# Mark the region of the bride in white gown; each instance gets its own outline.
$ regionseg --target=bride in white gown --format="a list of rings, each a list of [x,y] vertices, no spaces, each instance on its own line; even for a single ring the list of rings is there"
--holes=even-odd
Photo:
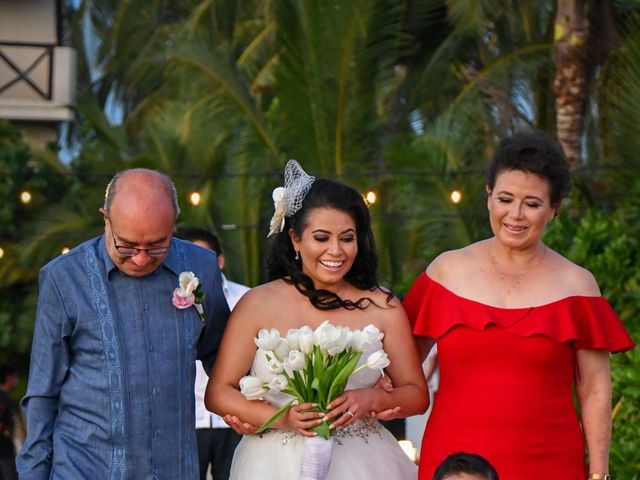
[[[361,369],[350,377],[346,391],[331,402],[328,412],[318,412],[315,405],[308,403],[294,406],[264,434],[245,436],[236,450],[230,478],[241,480],[298,480],[301,476],[304,438],[316,436],[310,429],[327,420],[334,432],[331,461],[327,476],[313,477],[334,480],[401,480],[417,478],[417,468],[399,447],[393,436],[372,417],[375,413],[394,410],[400,417],[423,413],[428,405],[427,389],[408,321],[398,300],[378,286],[376,276],[377,260],[368,209],[358,192],[342,183],[307,176],[295,161],[289,161],[285,173],[285,188],[274,190],[276,213],[271,222],[271,232],[276,234],[267,263],[270,281],[249,291],[235,307],[226,329],[206,394],[206,406],[220,415],[233,415],[252,425],[261,425],[272,417],[291,396],[265,394],[265,402],[247,399],[239,392],[239,381],[250,370],[261,377],[268,368],[264,352],[257,353],[254,339],[260,329],[277,329],[284,338],[289,330],[307,325],[314,329],[325,321],[355,330],[374,324],[384,335],[383,344],[391,362],[386,371],[393,383],[393,389],[375,388],[381,374],[378,370]],[[378,349],[379,345],[362,354],[361,363],[369,354]]]

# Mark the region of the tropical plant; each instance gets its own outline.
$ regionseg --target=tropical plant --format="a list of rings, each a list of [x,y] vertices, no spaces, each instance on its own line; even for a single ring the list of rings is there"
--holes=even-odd
[[[200,224],[219,231],[229,262],[229,277],[253,285],[262,281],[261,260],[268,245],[265,238],[272,207],[271,190],[281,183],[282,167],[289,156],[298,159],[311,174],[341,179],[363,191],[374,190],[378,199],[371,209],[384,283],[402,293],[435,255],[490,235],[486,219],[483,168],[500,138],[514,131],[534,127],[553,133],[571,127],[583,157],[573,175],[577,188],[568,207],[549,232],[549,241],[561,251],[592,270],[625,320],[639,316],[627,282],[633,277],[623,252],[634,244],[632,235],[622,236],[637,205],[634,171],[640,136],[640,25],[637,1],[581,2],[590,24],[584,82],[576,100],[586,108],[571,111],[579,130],[555,120],[560,89],[553,90],[556,74],[564,74],[562,63],[586,59],[554,56],[560,42],[573,37],[557,35],[556,25],[571,2],[492,0],[279,0],[275,2],[220,0],[161,1],[157,0],[104,1],[84,0],[70,21],[69,39],[79,52],[79,90],[77,120],[68,137],[77,154],[68,166],[47,157],[53,172],[33,189],[50,189],[51,207],[31,205],[28,210],[13,201],[0,204],[0,214],[13,216],[0,227],[11,231],[0,273],[4,285],[20,285],[20,298],[31,298],[38,269],[64,247],[74,245],[102,230],[98,209],[108,177],[122,168],[142,166],[164,170],[175,180],[183,208],[180,223]],[[636,365],[629,354],[615,359],[615,393],[632,388],[626,369]],[[636,445],[624,423],[616,433],[614,445]],[[7,301],[0,309],[0,327],[17,318]],[[29,326],[34,302],[29,299],[19,320]],[[201,193],[201,204],[194,206],[185,201],[192,190]],[[449,201],[453,188],[463,193],[460,204]],[[31,161],[14,160],[15,168],[27,168]],[[20,159],[23,146],[9,147]],[[610,263],[615,255],[622,255],[620,265]],[[20,239],[20,248],[11,254],[15,240]],[[632,458],[630,447],[619,455]],[[577,213],[591,212],[581,221]]]
[[[640,231],[637,221],[640,210],[637,204],[622,205],[614,214],[608,214],[598,209],[578,210],[567,210],[554,220],[545,237],[546,244],[565,254],[568,258],[591,271],[595,276],[604,296],[609,300],[634,339],[640,338],[640,319],[638,315],[638,305],[640,301],[640,272],[637,267],[640,262],[638,247]],[[611,474],[617,478],[640,479],[640,454],[637,447],[640,415],[640,390],[638,380],[640,369],[640,357],[636,351],[614,356],[612,360],[613,398],[614,407],[613,438],[611,449]],[[639,182],[633,192],[638,192],[640,188]]]
[[[32,283],[35,277],[29,266],[21,261],[28,249],[24,234],[30,224],[27,219],[42,215],[51,201],[65,189],[66,179],[59,175],[62,169],[58,162],[57,157],[47,150],[34,153],[29,147],[18,130],[5,121],[0,121],[0,213],[0,361],[6,361],[26,352],[31,339],[31,317],[34,310],[35,300]],[[21,201],[21,197],[25,194],[29,196],[28,201]]]

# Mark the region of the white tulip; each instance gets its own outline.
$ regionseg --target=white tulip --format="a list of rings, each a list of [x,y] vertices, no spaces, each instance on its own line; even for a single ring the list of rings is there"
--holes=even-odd
[[[349,340],[348,329],[341,327],[336,327],[327,321],[325,321],[314,331],[316,343],[318,345],[330,355],[335,355],[345,350]]]
[[[285,368],[291,371],[300,371],[304,369],[306,365],[306,359],[305,355],[301,352],[297,350],[291,350],[289,353],[287,358],[284,362]]]
[[[384,335],[375,325],[369,324],[361,332],[368,338],[371,343],[374,343],[383,339]]]
[[[266,355],[273,355],[273,352],[261,350],[259,349],[256,354],[252,365],[251,370],[252,375],[258,377],[264,384],[268,383],[271,379],[273,375],[269,369],[268,362],[264,361]]]
[[[252,376],[246,376],[241,378],[239,384],[241,393],[249,400],[257,400],[262,398],[266,394],[268,390],[259,378]]]
[[[378,328],[371,324],[366,326],[363,330],[356,330],[353,335],[351,345],[357,352],[368,352],[375,348],[378,349],[382,346],[381,341],[384,335]]]
[[[382,350],[377,350],[367,357],[367,367],[371,369],[382,369],[386,367],[390,364],[387,353]]]
[[[336,327],[341,331],[341,333],[344,337],[346,342],[345,349],[351,345],[354,334],[354,332],[347,327],[339,326],[340,327]]]
[[[302,326],[298,331],[299,338],[300,350],[303,354],[308,354],[312,353],[314,348],[315,342],[315,335],[313,330],[308,326]]]
[[[281,362],[276,358],[273,356],[269,354],[266,355],[268,369],[270,374],[274,375],[281,374],[283,371],[283,366]]]
[[[353,334],[350,346],[358,352],[364,352],[368,351],[371,347],[362,331],[356,330]]]
[[[284,338],[280,338],[278,343],[276,347],[273,351],[277,358],[282,361],[287,358],[288,355],[290,350],[288,342]]]
[[[271,330],[261,329],[258,333],[258,337],[254,337],[254,342],[259,349],[272,351],[276,349],[279,343],[280,337],[279,331],[275,328],[269,329]]]
[[[299,329],[291,329],[287,331],[286,339],[287,341],[290,349],[293,350],[300,350],[300,336]]]
[[[279,392],[284,389],[288,386],[288,381],[285,375],[279,374],[273,377],[270,381],[268,385],[270,392],[275,393]]]

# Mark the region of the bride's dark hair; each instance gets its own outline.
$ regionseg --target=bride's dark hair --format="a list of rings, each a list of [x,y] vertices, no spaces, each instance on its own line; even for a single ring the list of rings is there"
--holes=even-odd
[[[295,251],[288,232],[291,227],[299,239],[307,226],[309,213],[318,208],[329,208],[342,211],[350,215],[356,226],[358,252],[351,268],[344,277],[347,282],[362,290],[372,291],[380,288],[377,282],[377,267],[378,261],[368,208],[359,192],[342,183],[326,179],[317,179],[313,183],[302,204],[300,210],[290,217],[287,217],[282,232],[278,233],[271,246],[267,259],[267,275],[269,280],[282,279],[294,285],[303,294],[309,298],[314,307],[323,310],[330,310],[339,308],[354,309],[363,309],[375,302],[367,296],[355,301],[341,299],[337,294],[323,289],[316,289],[312,279],[301,271],[301,260],[295,260]],[[387,302],[394,296],[388,291]]]

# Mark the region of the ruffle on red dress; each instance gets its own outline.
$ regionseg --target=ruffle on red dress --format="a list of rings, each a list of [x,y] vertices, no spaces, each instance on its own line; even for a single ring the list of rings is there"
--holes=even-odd
[[[570,296],[544,305],[524,308],[502,308],[483,304],[457,295],[423,273],[418,278],[405,297],[403,305],[412,324],[414,334],[439,339],[458,325],[463,325],[479,330],[492,326],[503,328],[510,333],[524,337],[544,335],[558,342],[575,342],[575,349],[605,349],[613,353],[628,351],[636,346],[610,305],[604,297],[582,296]]]

